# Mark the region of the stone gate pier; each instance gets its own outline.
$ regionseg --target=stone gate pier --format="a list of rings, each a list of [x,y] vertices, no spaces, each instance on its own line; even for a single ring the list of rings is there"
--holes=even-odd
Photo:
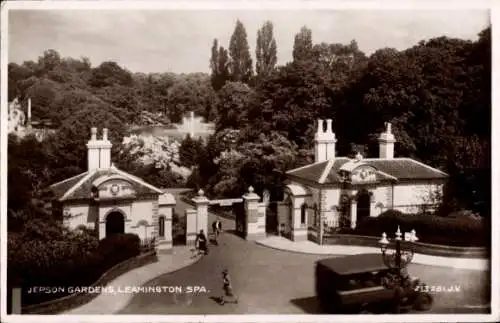
[[[188,209],[185,211],[186,221],[186,245],[194,245],[197,235],[202,229],[207,235],[210,231],[208,220],[208,205],[219,205],[228,206],[239,203],[243,203],[244,215],[243,232],[240,232],[244,239],[254,241],[266,238],[266,203],[262,201],[260,196],[254,192],[254,188],[250,186],[247,193],[240,198],[212,200],[208,199],[204,194],[203,190],[198,190],[198,195],[191,200],[195,204],[195,209]],[[236,232],[241,231],[236,226]]]

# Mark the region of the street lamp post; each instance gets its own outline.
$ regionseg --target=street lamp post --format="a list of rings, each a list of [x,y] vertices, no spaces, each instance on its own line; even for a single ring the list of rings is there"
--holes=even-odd
[[[405,269],[410,262],[412,261],[414,254],[412,243],[418,240],[415,230],[411,231],[408,239],[409,243],[408,248],[403,249],[401,245],[402,239],[402,234],[399,225],[394,241],[394,249],[389,249],[390,242],[385,232],[382,234],[382,238],[379,242],[381,247],[383,263],[390,269],[389,274],[384,280],[384,285],[394,290],[395,292],[396,312],[399,312],[399,308],[402,298],[402,294],[403,290],[411,285],[411,280]]]

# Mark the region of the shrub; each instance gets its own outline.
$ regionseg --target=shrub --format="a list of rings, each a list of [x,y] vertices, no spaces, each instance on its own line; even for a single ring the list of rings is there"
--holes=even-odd
[[[51,240],[43,239],[47,236],[58,237],[57,232],[53,228],[46,232],[43,226],[31,226],[31,228],[22,233],[9,233],[8,242],[8,273],[9,289],[15,286],[22,287],[23,306],[41,303],[68,295],[68,286],[88,286],[93,284],[108,270],[115,265],[140,254],[140,238],[134,234],[123,234],[110,236],[100,241],[92,231],[83,230],[67,231],[60,233],[59,239]],[[28,293],[29,288],[34,286],[53,287],[61,287],[62,291],[55,293]],[[36,232],[36,239],[32,238]]]
[[[8,240],[8,279],[9,287],[17,286],[22,288],[23,305],[35,304],[67,295],[63,293],[27,293],[29,289],[34,286],[55,287],[65,287],[78,284],[84,285],[92,282],[94,278],[91,269],[93,265],[89,263],[89,257],[97,250],[98,240],[95,236],[84,232],[80,233],[70,231],[56,226],[48,228],[44,223],[35,220],[26,225],[23,232],[15,233],[9,233]]]
[[[473,217],[468,216],[454,217],[442,217],[427,215],[414,215],[404,214],[398,211],[392,210],[388,210],[377,217],[361,219],[357,224],[357,227],[351,233],[360,235],[379,236],[385,231],[391,237],[400,225],[401,232],[408,232],[415,229],[420,242],[445,245],[458,246],[484,246],[489,244],[489,230],[483,220]]]
[[[101,240],[96,251],[96,257],[98,260],[98,267],[101,274],[115,265],[132,257],[139,255],[141,251],[141,242],[139,237],[136,234],[127,233],[123,234],[118,234],[109,236]]]

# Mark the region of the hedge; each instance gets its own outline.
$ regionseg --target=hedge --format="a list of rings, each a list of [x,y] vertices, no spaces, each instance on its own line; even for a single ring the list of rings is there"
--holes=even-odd
[[[442,245],[470,247],[475,246],[481,247],[490,245],[490,229],[484,219],[472,216],[450,217],[445,217],[429,215],[418,215],[404,214],[398,211],[390,210],[381,214],[377,217],[368,217],[359,220],[355,229],[346,229],[340,233],[348,233],[360,235],[375,236],[380,236],[383,232],[387,233],[388,237],[393,237],[399,225],[402,232],[408,232],[414,229],[416,232],[420,242]]]
[[[99,242],[97,248],[85,250],[85,246],[78,245],[78,240],[73,239],[68,241],[44,241],[38,240],[26,241],[26,237],[21,238],[13,236],[9,242],[9,255],[17,253],[17,257],[9,256],[8,271],[9,290],[14,287],[22,287],[22,306],[41,303],[69,295],[68,287],[83,286],[90,286],[105,272],[115,265],[140,254],[140,238],[134,234],[120,234],[107,237]],[[60,288],[56,292],[46,293],[28,293],[29,288],[36,286],[41,287],[53,287]]]
[[[40,304],[24,307],[22,309],[22,314],[56,314],[70,310],[88,303],[99,295],[99,293],[88,293],[80,292]],[[126,260],[117,264],[101,275],[101,277],[91,285],[95,287],[106,286],[107,284],[125,273],[141,267],[159,261],[155,252],[148,252]]]

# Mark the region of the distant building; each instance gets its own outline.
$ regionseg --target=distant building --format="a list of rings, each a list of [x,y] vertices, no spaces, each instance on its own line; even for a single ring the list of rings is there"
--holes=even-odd
[[[55,196],[53,203],[54,212],[60,217],[69,228],[76,229],[84,227],[96,230],[100,239],[116,233],[135,233],[143,240],[155,238],[159,249],[170,250],[172,246],[171,224],[172,218],[172,211],[175,204],[174,196],[148,183],[137,177],[115,167],[111,162],[111,151],[112,145],[108,138],[108,130],[104,127],[102,139],[97,140],[97,129],[92,127],[90,140],[87,144],[88,152],[88,170],[83,173],[54,184],[50,186]]]
[[[332,120],[326,120],[326,131],[324,127],[324,120],[319,120],[317,132],[315,136],[315,163],[291,170],[286,173],[287,183],[285,190],[285,198],[278,209],[278,220],[286,236],[293,240],[307,240],[321,241],[321,235],[330,228],[347,227],[355,228],[358,220],[367,217],[375,217],[387,210],[393,209],[408,213],[416,213],[423,209],[434,209],[441,201],[443,187],[448,177],[446,173],[410,158],[394,158],[394,145],[396,141],[389,122],[386,126],[386,130],[379,136],[379,158],[365,158],[359,153],[355,158],[337,157],[335,147],[337,141],[332,129]]]

